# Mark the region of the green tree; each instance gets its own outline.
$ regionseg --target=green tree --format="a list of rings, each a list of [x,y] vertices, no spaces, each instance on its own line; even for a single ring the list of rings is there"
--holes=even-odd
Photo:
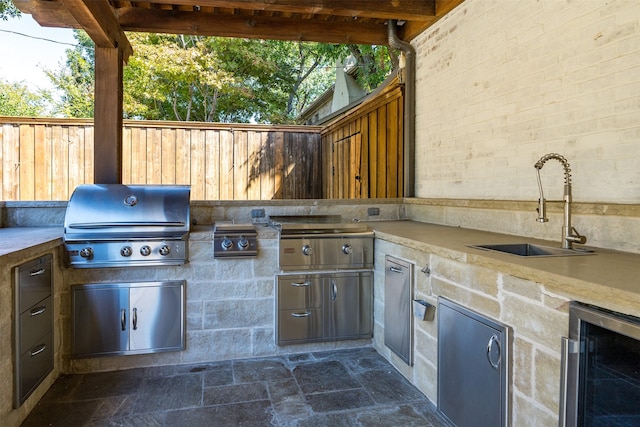
[[[60,101],[56,103],[54,109],[55,113],[66,117],[83,118],[93,117],[94,105],[94,83],[95,53],[93,41],[84,31],[74,30],[74,36],[77,41],[76,47],[66,50],[67,59],[64,66],[57,71],[45,70],[45,72],[55,86],[62,94]]]
[[[21,13],[15,6],[11,0],[0,0],[0,19],[5,20],[11,17],[17,17],[21,15]]]
[[[36,92],[31,91],[24,83],[0,81],[0,116],[36,117],[47,115],[47,105],[51,102],[51,98],[50,94],[44,91]]]
[[[352,55],[362,62],[360,77],[366,90],[372,90],[386,77],[392,65],[386,47],[370,47],[293,42],[141,33],[128,33],[134,52],[124,70],[124,114],[126,118],[223,122],[293,123],[298,114],[333,83],[336,59]],[[94,58],[93,43],[83,31],[75,31],[78,47],[67,50],[67,61],[60,70],[48,73],[53,83],[63,94],[57,113],[72,117],[89,117],[93,116]]]

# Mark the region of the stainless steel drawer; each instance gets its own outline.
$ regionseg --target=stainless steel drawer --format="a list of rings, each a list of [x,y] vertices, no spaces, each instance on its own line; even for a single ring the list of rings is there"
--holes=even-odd
[[[19,314],[23,312],[51,295],[52,263],[51,265],[52,256],[49,254],[22,265],[17,268],[17,275],[16,280],[19,285]]]
[[[52,318],[53,308],[52,297],[49,297],[30,308],[20,315],[20,355],[21,355],[36,344],[43,336],[51,331],[52,325]]]
[[[294,309],[315,308],[322,307],[323,303],[323,282],[322,278],[312,275],[300,275],[298,276],[279,276],[278,281],[278,309]]]
[[[282,341],[299,340],[308,340],[321,339],[323,336],[323,308],[316,308],[314,309],[280,310],[278,314],[279,318],[278,338],[278,342]]]
[[[21,376],[18,382],[19,390],[17,390],[17,394],[20,404],[23,403],[26,398],[53,369],[53,333],[50,332],[34,345],[19,358]]]

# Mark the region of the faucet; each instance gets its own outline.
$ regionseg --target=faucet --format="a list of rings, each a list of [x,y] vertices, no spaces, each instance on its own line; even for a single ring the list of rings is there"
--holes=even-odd
[[[537,172],[537,178],[540,196],[537,209],[538,213],[537,222],[544,223],[549,221],[546,215],[546,201],[544,198],[542,185],[540,175],[540,171],[547,161],[553,159],[557,160],[563,165],[564,171],[564,223],[562,229],[562,248],[568,249],[572,249],[572,243],[584,244],[587,240],[585,236],[579,234],[577,230],[571,225],[571,171],[569,163],[562,155],[555,153],[551,153],[543,156],[534,164]]]

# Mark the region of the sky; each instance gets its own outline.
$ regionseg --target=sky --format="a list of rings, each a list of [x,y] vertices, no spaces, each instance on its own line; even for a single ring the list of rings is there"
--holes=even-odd
[[[21,18],[10,18],[6,21],[0,20],[0,79],[10,82],[22,82],[32,90],[43,89],[53,90],[53,86],[42,68],[53,70],[59,69],[59,64],[66,60],[65,50],[73,47],[69,44],[75,44],[72,29],[42,27],[28,14],[22,14]]]

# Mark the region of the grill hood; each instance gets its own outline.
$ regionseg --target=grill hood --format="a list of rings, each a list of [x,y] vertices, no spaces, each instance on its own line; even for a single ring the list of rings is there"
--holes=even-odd
[[[190,186],[131,186],[116,184],[79,185],[71,196],[66,213],[64,224],[64,240],[104,240],[146,238],[182,238],[190,230]]]

